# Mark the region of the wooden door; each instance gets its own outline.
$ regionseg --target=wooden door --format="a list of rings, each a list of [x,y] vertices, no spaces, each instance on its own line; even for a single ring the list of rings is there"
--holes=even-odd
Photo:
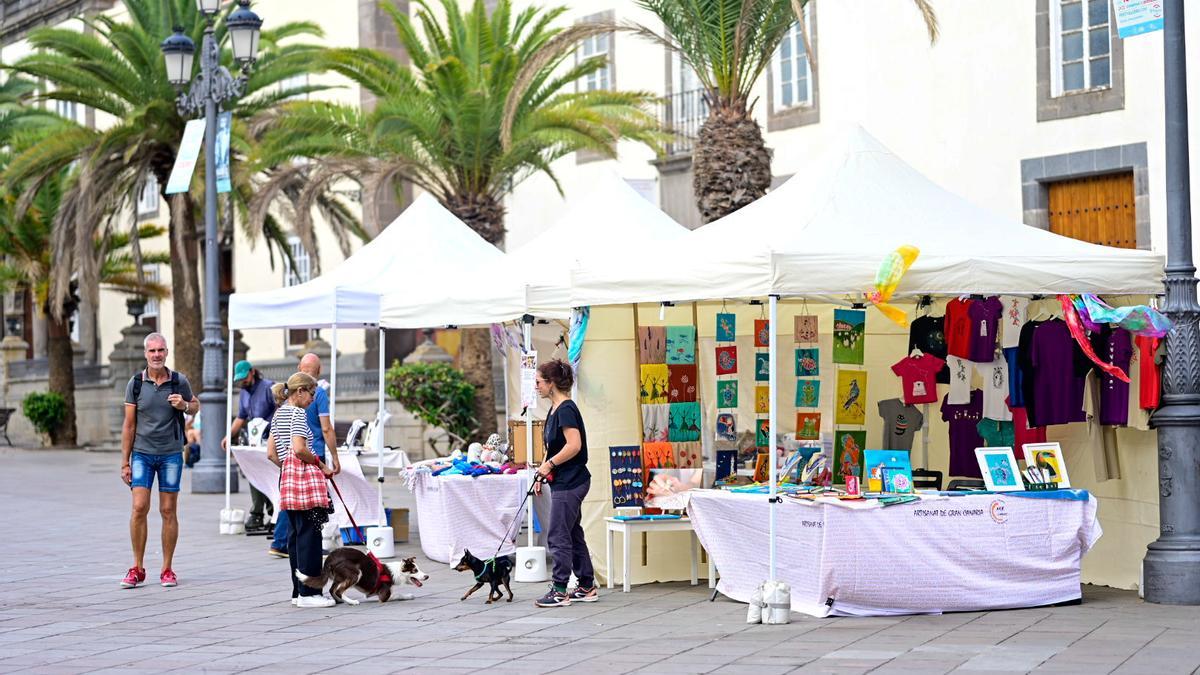
[[[1054,233],[1097,244],[1122,248],[1137,248],[1133,173],[1128,172],[1059,181],[1049,184],[1049,228]]]

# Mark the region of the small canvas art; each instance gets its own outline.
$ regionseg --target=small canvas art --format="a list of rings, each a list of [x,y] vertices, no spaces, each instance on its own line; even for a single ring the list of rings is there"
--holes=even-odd
[[[668,439],[672,442],[700,441],[700,410],[699,403],[693,402],[670,404],[670,416],[668,430]]]
[[[769,419],[760,419],[756,421],[755,445],[758,447],[768,447],[772,446],[770,435],[769,423]]]
[[[716,375],[734,374],[737,373],[737,346],[716,347],[716,356],[715,360],[716,366]]]
[[[697,380],[697,367],[693,364],[687,365],[669,365],[669,385],[668,398],[670,402],[691,402],[697,400],[698,385]]]
[[[755,387],[755,412],[758,414],[765,414],[769,413],[770,404],[769,387],[760,385]]]
[[[698,442],[684,442],[672,443],[675,459],[675,463],[678,468],[694,468],[702,466],[702,443]]]
[[[696,330],[694,326],[668,326],[666,330],[666,364],[695,364]]]
[[[716,392],[718,408],[736,408],[738,405],[738,380],[721,380],[717,382],[717,390]]]
[[[820,440],[821,413],[816,413],[798,412],[796,419],[796,440]]]
[[[718,413],[716,417],[715,426],[715,437],[716,441],[737,442],[737,434],[736,413]]]
[[[753,478],[755,482],[764,483],[768,481],[769,477],[769,456],[767,452],[758,452],[755,461],[755,468]]]
[[[795,351],[795,375],[798,377],[818,377],[820,373],[819,370],[819,348],[797,348]]]
[[[755,353],[755,380],[764,382],[769,380],[770,370],[770,362],[768,353]]]
[[[835,404],[835,424],[840,425],[865,425],[866,413],[867,387],[867,371],[839,370],[838,374]]]
[[[1019,491],[1025,489],[1013,451],[1010,447],[984,447],[975,449],[976,458],[987,490],[999,492],[1008,491]]]
[[[719,342],[732,342],[736,340],[736,315],[732,313],[719,313],[716,315],[715,328],[715,340]]]
[[[837,309],[834,313],[833,363],[862,365],[864,361],[865,343],[865,312],[861,310],[851,310]]]
[[[645,364],[664,363],[665,359],[666,328],[662,326],[644,326],[638,328],[639,353],[640,363]]]
[[[641,406],[643,429],[643,442],[664,442],[668,440],[669,411],[669,404],[646,404]]]
[[[837,429],[834,435],[834,443],[833,474],[835,483],[845,483],[845,476],[858,476],[862,475],[863,450],[866,438],[866,431]]]
[[[770,332],[769,321],[765,319],[756,319],[754,323],[754,345],[757,347],[769,347]]]
[[[669,372],[667,364],[642,364],[640,368],[640,402],[644,404],[653,404],[668,403],[669,383]]]
[[[796,343],[813,343],[817,342],[819,338],[818,325],[818,317],[815,315],[797,315],[794,319],[794,339]]]
[[[737,450],[716,450],[716,463],[715,480],[721,480],[735,472],[737,454]]]
[[[1041,471],[1046,478],[1046,482],[1056,482],[1060,488],[1070,488],[1070,483],[1062,453],[1061,446],[1056,442],[1052,443],[1039,443],[1022,445],[1023,453],[1027,468],[1035,468]]]
[[[864,450],[863,457],[864,471],[863,478],[868,492],[890,492],[909,493],[913,491],[911,461],[908,451],[886,450]]]
[[[795,407],[812,408],[819,407],[820,393],[820,380],[814,379],[799,379],[796,383]]]

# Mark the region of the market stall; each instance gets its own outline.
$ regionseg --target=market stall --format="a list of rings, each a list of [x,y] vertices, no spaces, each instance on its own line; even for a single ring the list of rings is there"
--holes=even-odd
[[[333,499],[335,521],[340,529],[354,527],[346,509],[350,509],[359,526],[383,522],[383,513],[379,509],[376,498],[376,487],[364,475],[356,453],[352,451],[340,450],[338,456],[342,470],[335,480],[345,504],[338,497]],[[242,446],[233,446],[231,450],[248,481],[270,499],[276,513],[280,513],[278,505],[280,469],[268,459],[266,447]]]

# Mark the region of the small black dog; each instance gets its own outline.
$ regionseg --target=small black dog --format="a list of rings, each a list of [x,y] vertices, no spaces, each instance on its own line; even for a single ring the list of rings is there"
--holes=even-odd
[[[476,583],[459,601],[465,600],[486,583],[490,585],[489,598],[485,604],[490,604],[503,598],[503,593],[500,589],[501,585],[508,594],[507,602],[512,602],[514,596],[509,585],[514,562],[509,556],[499,557],[486,561],[479,559],[471,554],[469,550],[465,550],[460,562],[454,567],[454,571],[469,571],[473,573]]]

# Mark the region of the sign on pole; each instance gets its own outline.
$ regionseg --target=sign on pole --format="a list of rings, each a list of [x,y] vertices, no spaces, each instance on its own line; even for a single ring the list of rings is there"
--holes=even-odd
[[[537,402],[538,396],[535,382],[537,363],[537,351],[521,354],[521,394],[522,406],[532,410],[537,408]]]
[[[205,128],[205,119],[192,119],[187,122],[174,165],[170,174],[165,192],[167,195],[187,192],[189,187],[202,144]]]
[[[1114,11],[1118,30],[1119,37],[1123,39],[1129,37],[1160,30],[1164,28],[1164,15],[1163,0],[1113,0]]]
[[[232,113],[227,111],[219,114],[216,136],[216,158],[215,162],[217,187],[218,193],[226,193],[231,190],[230,171],[230,146]]]

